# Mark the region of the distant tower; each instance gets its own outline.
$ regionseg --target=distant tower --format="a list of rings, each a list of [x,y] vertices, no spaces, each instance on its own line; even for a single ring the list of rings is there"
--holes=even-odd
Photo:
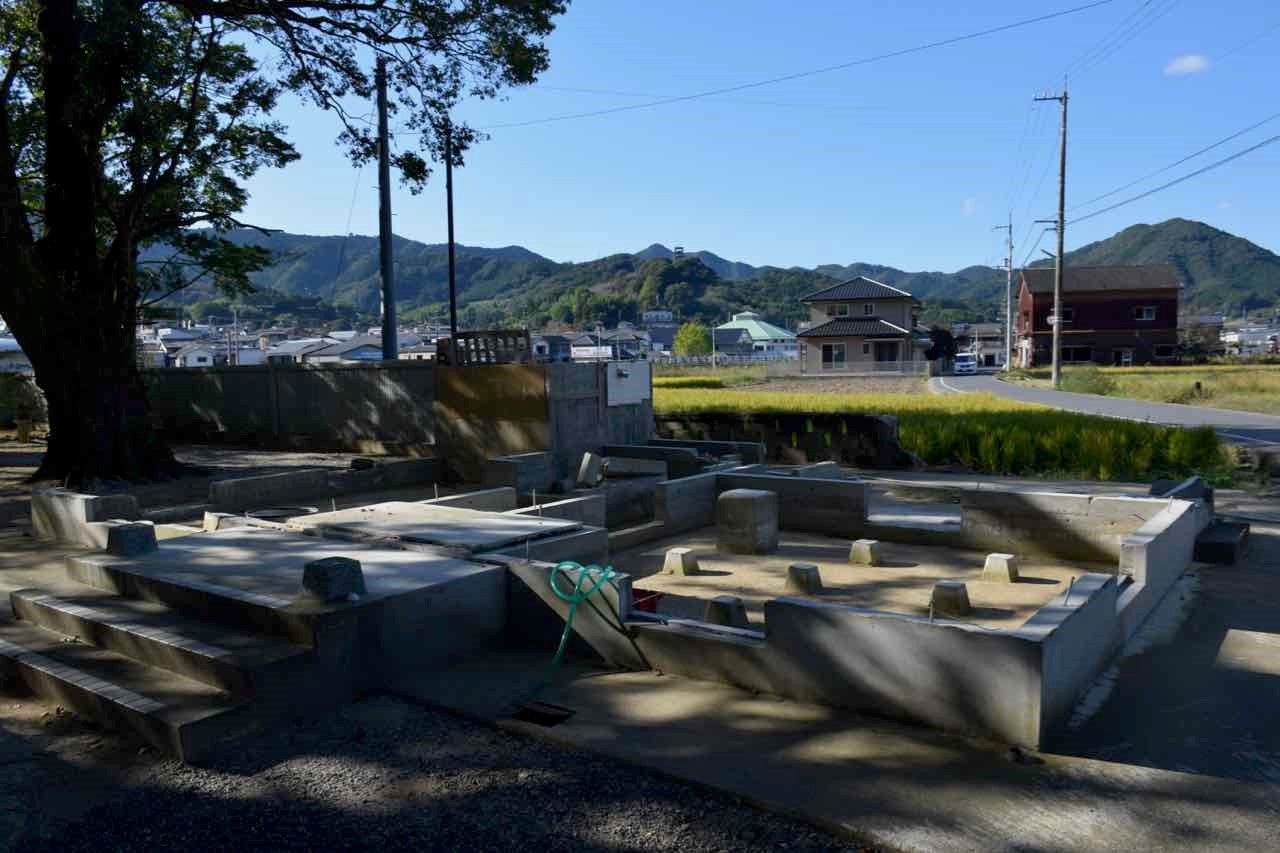
[[[673,259],[679,259],[684,257],[684,246],[674,246],[673,249]]]

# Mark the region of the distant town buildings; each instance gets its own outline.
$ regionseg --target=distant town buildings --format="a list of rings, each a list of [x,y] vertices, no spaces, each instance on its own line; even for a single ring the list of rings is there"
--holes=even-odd
[[[809,308],[809,319],[798,335],[805,346],[803,365],[806,373],[895,372],[908,372],[924,364],[924,351],[929,342],[915,334],[918,304],[911,293],[859,275],[853,279],[807,295],[800,300]]]
[[[715,338],[718,351],[728,352],[732,349],[739,350],[734,354],[754,355],[763,359],[794,359],[799,357],[799,343],[794,333],[765,321],[759,314],[751,311],[735,313],[730,321],[715,327]]]

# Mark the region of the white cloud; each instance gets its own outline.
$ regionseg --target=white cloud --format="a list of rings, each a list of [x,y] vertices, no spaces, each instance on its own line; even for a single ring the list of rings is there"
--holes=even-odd
[[[1195,54],[1189,54],[1176,57],[1167,64],[1164,69],[1164,74],[1168,76],[1180,76],[1201,73],[1207,71],[1210,66],[1210,61],[1206,56]]]
[[[970,217],[979,212],[980,208],[979,201],[975,198],[967,198],[963,200],[961,207],[961,214],[966,217]]]

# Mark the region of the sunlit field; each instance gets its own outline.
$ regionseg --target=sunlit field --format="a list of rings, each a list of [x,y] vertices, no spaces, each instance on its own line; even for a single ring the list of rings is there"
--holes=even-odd
[[[1062,390],[1160,402],[1185,404],[1280,415],[1280,364],[1232,365],[1212,365],[1117,367],[1068,367],[1064,369]],[[1012,379],[1026,381],[1039,387],[1049,387],[1049,368],[1016,371]]]

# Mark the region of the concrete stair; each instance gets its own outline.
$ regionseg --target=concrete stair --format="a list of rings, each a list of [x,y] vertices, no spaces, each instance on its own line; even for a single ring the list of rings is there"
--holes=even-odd
[[[91,587],[84,586],[54,594],[30,589],[17,591],[11,595],[12,610],[17,618],[118,654],[199,681],[217,689],[243,696],[263,693],[285,681],[290,671],[304,665],[311,651],[281,640],[198,619],[154,602],[119,597]]]
[[[154,577],[126,577],[70,558],[66,566],[72,582],[58,585],[56,592],[28,588],[10,594],[14,622],[0,623],[0,675],[42,698],[131,733],[151,745],[186,761],[197,761],[219,743],[291,713],[294,689],[303,683],[316,664],[309,628],[275,612],[251,594],[207,584]],[[98,584],[76,582],[80,577]]]
[[[57,632],[20,621],[0,624],[0,671],[38,696],[135,735],[148,744],[188,762],[198,760],[212,745],[251,729],[255,718],[247,712],[247,701],[203,683],[144,664],[114,652],[73,641]]]

